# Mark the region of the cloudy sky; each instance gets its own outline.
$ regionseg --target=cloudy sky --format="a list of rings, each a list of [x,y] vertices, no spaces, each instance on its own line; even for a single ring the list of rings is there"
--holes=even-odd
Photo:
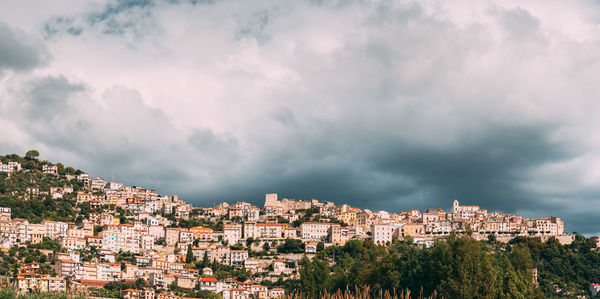
[[[44,159],[67,164],[109,179],[115,171],[120,182],[157,189],[162,194],[176,193],[189,202],[202,207],[214,202],[243,200],[262,205],[265,193],[275,192],[290,198],[327,200],[375,210],[401,211],[406,209],[449,208],[453,198],[491,210],[519,213],[527,217],[558,216],[566,220],[567,230],[591,234],[600,232],[600,61],[600,4],[596,1],[446,1],[442,0],[402,1],[369,0],[257,1],[130,0],[48,1],[0,1],[0,154],[23,153],[29,149],[38,149]]]

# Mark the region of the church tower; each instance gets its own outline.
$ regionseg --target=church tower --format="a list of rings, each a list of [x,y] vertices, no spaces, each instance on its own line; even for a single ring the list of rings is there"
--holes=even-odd
[[[458,200],[454,200],[453,202],[452,209],[452,213],[456,213],[458,212],[459,204]]]

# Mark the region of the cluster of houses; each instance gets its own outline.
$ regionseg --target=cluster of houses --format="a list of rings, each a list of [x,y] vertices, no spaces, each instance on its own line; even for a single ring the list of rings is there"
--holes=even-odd
[[[9,173],[9,174],[14,172],[22,170],[22,167],[20,163],[18,162],[14,162],[10,161],[12,162],[8,162],[5,164],[1,162],[0,163],[0,172]]]
[[[492,236],[498,240],[506,242],[517,236],[541,237],[543,239],[554,237],[564,244],[570,244],[574,236],[564,233],[564,223],[560,218],[554,217],[527,219],[517,215],[507,214],[500,212],[490,212],[477,206],[462,206],[455,199],[450,210],[446,212],[441,209],[432,209],[422,212],[414,210],[397,214],[389,214],[384,212],[372,222],[371,231],[373,242],[381,245],[391,242],[395,237],[401,239],[409,236],[413,238],[414,242],[428,246],[436,239],[443,238],[453,232],[463,232],[470,231],[475,239],[479,240],[486,239]]]
[[[167,290],[172,284],[182,289],[199,289],[221,294],[225,299],[262,298],[278,298],[284,296],[284,289],[261,286],[261,281],[298,278],[298,261],[304,256],[313,256],[321,246],[344,245],[349,239],[370,240],[379,245],[386,245],[396,239],[410,238],[416,243],[427,246],[453,232],[471,231],[475,238],[483,239],[492,235],[500,240],[506,240],[519,235],[547,237],[554,236],[567,243],[570,236],[565,234],[563,221],[556,217],[533,219],[526,219],[521,216],[487,211],[476,206],[462,206],[455,200],[449,212],[438,209],[421,212],[416,210],[394,213],[384,211],[374,212],[345,205],[337,206],[331,202],[279,199],[277,194],[267,194],[263,209],[242,201],[234,204],[223,203],[209,208],[194,208],[174,195],[161,196],[153,190],[127,186],[82,174],[74,177],[86,187],[77,193],[72,186],[57,186],[44,190],[29,188],[26,192],[61,198],[67,194],[81,205],[86,204],[103,212],[86,214],[83,221],[77,223],[45,220],[40,223],[31,223],[26,219],[11,218],[11,208],[0,207],[0,248],[6,250],[14,245],[21,246],[43,242],[47,238],[60,241],[64,252],[54,253],[57,259],[53,266],[55,277],[43,272],[36,263],[24,265],[14,281],[21,290],[60,291],[67,287],[66,280],[75,288],[100,287],[112,281],[133,281],[142,277],[153,288],[124,290],[125,298],[179,298],[169,292],[155,293],[157,289]],[[253,274],[248,281],[240,282],[234,277],[224,280],[215,279],[212,268],[195,269],[185,260],[190,249],[196,261],[207,259],[211,262],[245,269]],[[302,243],[302,252],[276,252],[277,246],[294,239]],[[174,227],[173,216],[177,219],[198,220],[213,224],[188,228]],[[56,166],[46,166],[42,172],[57,176]],[[117,211],[116,206],[128,212],[125,222]],[[87,254],[93,247],[95,256],[91,260]],[[250,255],[261,251],[270,251],[265,255]],[[131,259],[119,259],[125,252]],[[21,168],[12,164],[13,169]]]

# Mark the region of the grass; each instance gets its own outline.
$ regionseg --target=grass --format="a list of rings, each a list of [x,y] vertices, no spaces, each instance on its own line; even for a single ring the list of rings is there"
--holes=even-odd
[[[67,292],[63,292],[43,293],[42,292],[36,293],[32,293],[20,294],[15,288],[9,287],[0,287],[0,298],[5,299],[65,299],[84,299],[85,297]]]
[[[331,294],[327,293],[321,294],[317,297],[312,297],[308,295],[301,292],[294,292],[290,294],[287,294],[282,298],[287,299],[310,299],[314,298],[325,299],[411,299],[411,295],[410,291],[404,291],[399,294],[396,294],[395,290],[389,291],[380,291],[375,294],[371,294],[370,290],[367,286],[366,288],[357,288],[354,290],[345,289],[347,290],[339,290],[336,292]],[[423,299],[434,299],[438,298],[434,292],[434,295],[430,297],[425,297],[419,296],[416,298]]]

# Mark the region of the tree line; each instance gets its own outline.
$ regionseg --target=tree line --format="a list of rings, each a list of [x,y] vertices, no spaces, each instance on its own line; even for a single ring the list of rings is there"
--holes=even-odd
[[[305,257],[301,262],[300,279],[289,285],[290,289],[301,289],[303,296],[309,298],[319,298],[326,293],[331,294],[339,291],[367,289],[374,297],[384,291],[401,296],[408,294],[413,298],[435,297],[441,298],[561,298],[588,295],[587,290],[589,283],[600,281],[600,255],[591,241],[578,234],[571,245],[561,245],[554,237],[544,243],[538,238],[517,237],[507,244],[497,242],[492,239],[485,241],[477,241],[468,236],[458,236],[453,234],[445,240],[436,242],[429,248],[422,248],[414,244],[412,240],[396,241],[385,247],[376,245],[369,241],[350,240],[342,247],[329,247],[323,250],[311,260]],[[534,269],[538,270],[537,281],[534,281]]]

